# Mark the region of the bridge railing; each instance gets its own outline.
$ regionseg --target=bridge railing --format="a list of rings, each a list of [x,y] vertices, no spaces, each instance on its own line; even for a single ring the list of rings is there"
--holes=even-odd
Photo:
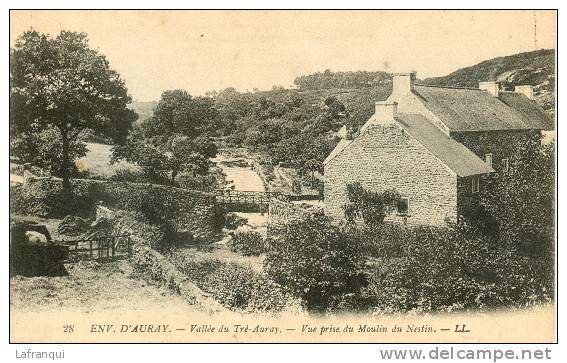
[[[210,192],[216,195],[217,201],[222,206],[229,211],[252,212],[267,212],[269,208],[269,203],[272,198],[281,199],[285,198],[284,194],[277,192],[245,191],[244,191],[218,189]]]

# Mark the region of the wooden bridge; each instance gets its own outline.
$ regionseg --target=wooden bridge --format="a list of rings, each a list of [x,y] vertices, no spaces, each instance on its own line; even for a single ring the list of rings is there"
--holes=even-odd
[[[256,212],[267,213],[269,209],[269,203],[272,198],[280,199],[284,199],[285,197],[282,193],[276,192],[246,191],[215,189],[212,193],[216,195],[216,199],[218,204],[227,211],[238,212]]]

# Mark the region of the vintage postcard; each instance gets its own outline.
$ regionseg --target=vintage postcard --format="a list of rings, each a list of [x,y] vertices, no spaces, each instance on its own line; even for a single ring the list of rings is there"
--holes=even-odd
[[[253,10],[10,10],[10,90],[10,205],[9,286],[11,343],[257,343],[261,342],[350,343],[549,343],[556,342],[556,80],[557,12],[553,10],[305,10],[283,11]]]

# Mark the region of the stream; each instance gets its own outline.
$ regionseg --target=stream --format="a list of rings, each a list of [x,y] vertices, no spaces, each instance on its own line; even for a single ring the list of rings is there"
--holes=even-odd
[[[216,162],[218,165],[226,175],[227,182],[234,187],[234,190],[241,191],[265,191],[264,183],[257,173],[249,166],[238,166],[239,162],[243,163],[249,161],[243,158],[235,158],[227,157],[219,153],[212,161]]]
[[[247,163],[252,164],[249,160],[241,157],[228,157],[220,153],[212,159],[222,170],[226,175],[226,180],[229,186],[238,191],[266,191],[263,181],[251,166],[243,166]],[[256,230],[256,228],[265,230],[267,223],[267,214],[255,213],[250,213],[236,212],[237,215],[248,219],[248,226]]]

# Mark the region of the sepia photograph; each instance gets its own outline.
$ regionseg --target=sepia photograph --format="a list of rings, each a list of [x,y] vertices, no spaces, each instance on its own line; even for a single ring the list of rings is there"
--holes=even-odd
[[[15,343],[552,343],[557,340],[556,294],[557,156],[556,88],[557,10],[9,10],[9,341]]]

